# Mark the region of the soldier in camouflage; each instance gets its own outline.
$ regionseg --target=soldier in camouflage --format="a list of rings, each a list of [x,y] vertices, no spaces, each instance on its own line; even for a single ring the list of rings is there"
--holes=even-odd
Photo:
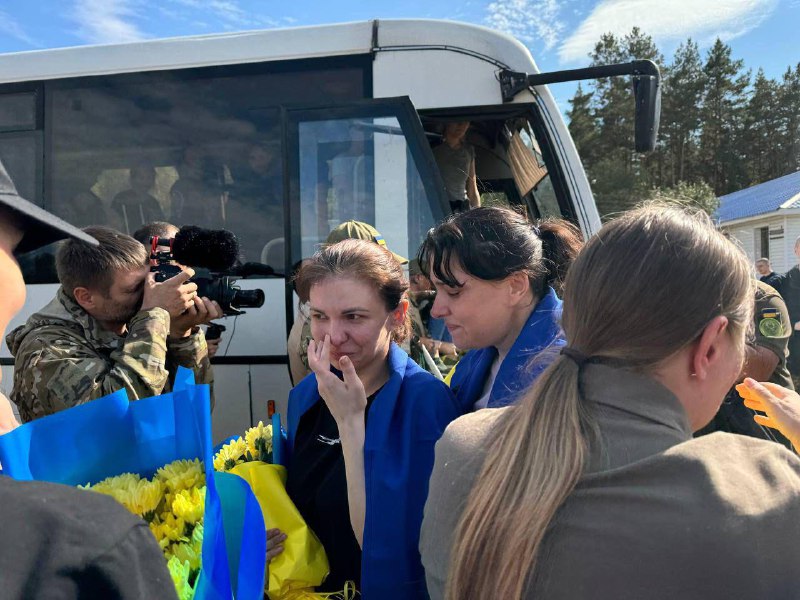
[[[164,282],[156,283],[147,266],[147,252],[135,239],[108,228],[91,227],[84,230],[101,243],[98,248],[67,240],[59,249],[56,258],[61,287],[52,301],[6,337],[7,344],[15,359],[14,382],[11,398],[17,405],[21,419],[25,422],[96,399],[123,388],[132,400],[160,394],[171,390],[171,378],[178,366],[192,368],[198,383],[212,383],[212,374],[205,339],[198,326],[222,315],[219,305],[196,295],[196,284],[187,282],[194,272],[190,269]]]

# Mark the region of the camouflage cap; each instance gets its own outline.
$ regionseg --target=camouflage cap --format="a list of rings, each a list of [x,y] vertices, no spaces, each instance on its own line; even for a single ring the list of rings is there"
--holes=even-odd
[[[99,245],[95,239],[77,228],[21,197],[1,161],[0,164],[0,205],[8,209],[20,217],[25,228],[24,235],[17,249],[18,252],[26,252],[65,238],[70,237],[94,245]]]
[[[385,240],[381,234],[372,226],[363,222],[350,220],[341,224],[332,230],[328,236],[325,243],[328,245],[334,244],[347,239],[360,239],[374,242],[384,247],[389,250]],[[409,263],[408,259],[396,253],[392,252],[396,260],[402,264]]]

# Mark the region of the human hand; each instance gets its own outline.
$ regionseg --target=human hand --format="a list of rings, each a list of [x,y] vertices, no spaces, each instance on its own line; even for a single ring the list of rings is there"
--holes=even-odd
[[[183,312],[195,305],[194,300],[196,296],[197,284],[187,282],[194,274],[193,269],[187,268],[168,280],[161,282],[155,282],[155,272],[148,273],[145,283],[142,306],[142,310],[160,307],[167,311],[172,319],[179,317]]]
[[[207,324],[214,319],[219,318],[223,316],[223,312],[220,306],[216,301],[212,301],[205,297],[201,298],[195,295],[192,300],[192,304],[188,309],[178,316],[171,319],[170,326],[170,335],[173,337],[185,337],[191,334],[192,329],[197,326],[203,324]]]
[[[282,542],[287,539],[287,535],[280,530],[276,528],[267,530],[267,551],[266,555],[267,563],[271,562],[274,557],[283,552],[284,548]]]
[[[221,338],[215,338],[217,339],[208,340],[207,338],[206,342],[208,351],[208,355],[209,359],[213,358],[217,353],[219,349]]]
[[[456,347],[453,343],[449,342],[440,342],[438,350],[440,355],[453,357],[457,357],[458,351]]]
[[[744,382],[736,386],[737,391],[743,399],[746,407],[767,415],[755,415],[754,419],[758,424],[778,430],[790,441],[795,449],[800,451],[800,396],[795,392],[772,383],[760,383],[750,378],[746,378]]]
[[[363,384],[359,378],[349,357],[343,355],[339,360],[339,367],[343,375],[343,380],[330,371],[330,336],[326,335],[322,343],[318,343],[314,340],[310,341],[307,354],[309,366],[316,375],[319,392],[339,427],[352,423],[357,419],[363,427],[363,419],[367,404],[367,399]]]

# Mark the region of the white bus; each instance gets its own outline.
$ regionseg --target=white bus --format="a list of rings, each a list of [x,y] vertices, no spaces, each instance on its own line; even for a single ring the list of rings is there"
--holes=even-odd
[[[222,321],[227,328],[215,364],[216,394],[214,437],[217,441],[267,417],[267,400],[274,399],[284,415],[290,383],[285,343],[297,303],[285,274],[324,240],[329,230],[345,219],[374,223],[393,251],[413,258],[426,230],[450,211],[432,152],[447,121],[471,121],[468,141],[475,146],[479,190],[484,200],[526,206],[531,217],[564,216],[576,222],[587,236],[601,223],[579,157],[552,96],[545,86],[529,87],[523,75],[539,72],[528,50],[516,40],[486,28],[449,22],[396,20],[180,38],[0,55],[0,155],[22,195],[79,226],[107,223],[132,233],[143,222],[156,219],[233,231],[241,240],[244,260],[270,264],[276,276],[241,280],[241,288],[265,290],[264,306]],[[12,327],[46,304],[58,289],[50,247],[24,260],[29,300]],[[0,356],[7,386],[12,380],[13,361],[4,342]]]

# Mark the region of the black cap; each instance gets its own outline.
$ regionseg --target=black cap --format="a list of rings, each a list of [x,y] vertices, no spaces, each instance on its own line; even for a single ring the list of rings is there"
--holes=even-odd
[[[24,199],[19,195],[14,184],[1,161],[0,164],[0,205],[19,215],[24,225],[24,234],[22,240],[17,248],[17,252],[27,252],[68,237],[94,245],[98,245],[97,240],[82,231],[43,209]]]

